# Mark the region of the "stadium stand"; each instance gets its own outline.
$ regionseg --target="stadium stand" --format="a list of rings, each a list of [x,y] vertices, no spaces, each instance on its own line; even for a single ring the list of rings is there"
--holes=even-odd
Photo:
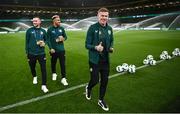
[[[66,28],[71,28],[71,26],[68,26],[74,24],[83,19],[91,17],[96,16],[97,12],[97,10],[101,7],[107,7],[110,11],[110,17],[113,17],[110,20],[114,27],[115,23],[117,28],[118,27],[132,23],[136,23],[142,21],[146,19],[152,18],[159,15],[169,13],[180,11],[180,2],[177,0],[120,0],[97,0],[99,1],[93,0],[89,1],[85,0],[65,0],[67,1],[59,0],[58,2],[55,0],[37,0],[32,2],[28,1],[24,2],[23,0],[9,0],[7,1],[0,1],[0,8],[1,6],[0,14],[3,16],[0,16],[1,32],[2,30],[7,31],[8,29],[3,27],[7,27],[13,29],[17,28],[20,23],[20,26],[24,25],[18,30],[24,30],[29,26],[31,26],[30,21],[31,18],[35,16],[40,16],[43,20],[44,18],[43,25],[46,29],[49,25],[51,20],[50,19],[51,16],[56,14],[60,16],[64,24],[62,25]],[[178,12],[178,15],[171,16],[170,22],[168,22],[168,25],[162,25],[168,27],[169,23],[175,20],[177,21],[176,17],[180,14]],[[156,24],[156,22],[151,24],[154,24],[152,25],[147,25],[151,27]]]

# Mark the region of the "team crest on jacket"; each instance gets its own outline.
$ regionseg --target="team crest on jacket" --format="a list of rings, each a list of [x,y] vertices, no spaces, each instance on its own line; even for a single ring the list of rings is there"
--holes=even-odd
[[[59,32],[62,32],[61,28],[60,30],[59,28]]]
[[[108,34],[111,35],[111,30],[108,30]]]

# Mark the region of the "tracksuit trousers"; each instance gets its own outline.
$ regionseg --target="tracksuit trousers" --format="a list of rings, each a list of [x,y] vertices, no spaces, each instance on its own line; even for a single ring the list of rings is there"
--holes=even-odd
[[[46,59],[45,54],[41,55],[36,55],[28,54],[28,61],[31,71],[33,77],[36,77],[36,69],[35,71],[36,64],[37,60],[38,61],[40,65],[42,77],[42,85],[46,85],[47,72],[46,71]]]
[[[61,71],[62,78],[65,78],[66,77],[66,73],[65,60],[65,51],[59,51],[61,52],[56,52],[52,54],[50,54],[51,56],[51,67],[52,73],[56,73],[56,67],[57,59],[59,59],[59,60]]]
[[[88,88],[87,89],[91,91],[94,86],[99,82],[99,72],[100,74],[100,78],[101,78],[100,82],[99,97],[100,100],[103,100],[105,95],[106,90],[108,82],[109,70],[109,63],[105,62],[100,62],[99,64],[95,64],[91,62],[89,62],[90,72],[90,80],[88,84]]]

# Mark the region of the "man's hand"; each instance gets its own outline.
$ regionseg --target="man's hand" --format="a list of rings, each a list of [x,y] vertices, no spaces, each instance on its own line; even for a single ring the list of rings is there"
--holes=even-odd
[[[45,46],[45,42],[43,40],[39,40],[38,42],[37,40],[37,45],[41,46],[39,47],[44,47]]]
[[[40,41],[39,40],[40,44],[39,43],[40,47],[44,47],[45,46],[45,42],[44,41]]]
[[[57,44],[60,40],[58,37],[56,40]]]
[[[50,53],[55,53],[55,50],[54,49],[50,49]]]
[[[59,41],[61,42],[62,41],[63,42],[65,40],[63,36],[59,36]]]
[[[40,41],[35,42],[38,44],[36,45],[40,45]]]
[[[102,45],[102,42],[100,42],[99,45],[95,46],[95,48],[98,52],[102,52],[104,48]]]
[[[63,42],[65,40],[63,36],[59,36],[56,40],[57,44],[59,42]]]
[[[114,51],[113,47],[112,49],[111,47],[109,50],[110,53],[113,53]]]

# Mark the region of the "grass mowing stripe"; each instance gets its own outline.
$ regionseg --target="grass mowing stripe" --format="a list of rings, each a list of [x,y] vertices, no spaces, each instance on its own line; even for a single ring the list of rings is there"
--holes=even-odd
[[[34,102],[47,98],[54,96],[59,95],[63,93],[65,93],[73,90],[78,89],[82,87],[84,87],[88,84],[87,83],[83,83],[85,84],[82,84],[75,86],[62,90],[52,93],[47,94],[42,96],[36,97],[28,100],[22,101],[12,104],[1,107],[0,108],[0,112],[5,111],[3,110],[7,110],[15,107],[20,106]],[[113,75],[109,76],[109,79],[122,75],[127,73],[128,72],[124,72],[120,73],[117,73]],[[138,70],[146,67],[150,65],[143,65],[136,68],[136,70]],[[164,61],[165,60],[160,60],[156,62],[158,63],[157,64]],[[172,58],[174,58],[173,56]]]

